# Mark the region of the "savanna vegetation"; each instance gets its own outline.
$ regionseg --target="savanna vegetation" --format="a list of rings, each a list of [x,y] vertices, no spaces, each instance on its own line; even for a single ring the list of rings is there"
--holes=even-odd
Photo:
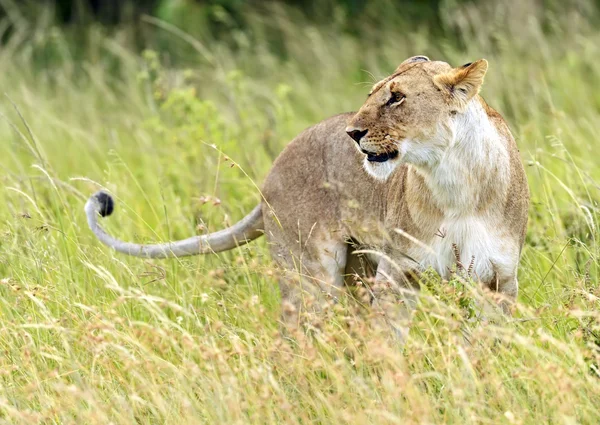
[[[0,119],[0,423],[10,424],[268,424],[595,424],[600,422],[600,288],[598,283],[600,171],[599,143],[600,125],[600,16],[597,4],[586,1],[433,2],[405,8],[390,1],[372,2],[355,10],[354,2],[294,5],[275,3],[235,3],[235,9],[213,4],[172,2],[171,8],[150,8],[126,21],[60,20],[52,6],[1,0]],[[328,307],[327,314],[307,331],[284,339],[278,331],[279,299],[277,275],[264,240],[215,256],[149,261],[117,255],[100,244],[87,228],[82,207],[90,194],[102,187],[117,198],[116,212],[104,227],[123,239],[148,242],[180,238],[222,228],[245,215],[261,198],[258,190],[275,157],[300,130],[336,113],[358,109],[373,82],[387,75],[404,59],[417,53],[458,65],[484,57],[491,63],[481,95],[505,116],[517,140],[527,172],[532,198],[529,227],[519,275],[520,295],[513,317],[505,323],[482,324],[472,318],[473,301],[482,294],[462,277],[444,283],[429,275],[409,339],[402,349],[369,325],[369,311],[350,299]]]

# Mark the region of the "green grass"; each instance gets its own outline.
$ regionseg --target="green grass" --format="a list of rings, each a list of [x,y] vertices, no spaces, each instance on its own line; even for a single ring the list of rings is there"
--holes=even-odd
[[[169,48],[138,55],[129,46],[127,31],[89,27],[78,44],[71,33],[51,27],[42,15],[34,22],[19,22],[9,45],[0,50],[0,113],[0,164],[3,187],[0,196],[0,422],[8,424],[57,423],[100,424],[165,423],[428,424],[592,424],[600,422],[600,288],[598,284],[598,232],[600,101],[600,30],[587,19],[592,13],[586,8],[551,16],[532,3],[516,1],[488,7],[468,5],[443,12],[450,39],[435,37],[421,26],[396,28],[393,13],[384,24],[366,23],[360,41],[331,27],[314,27],[275,8],[271,17],[250,16],[251,35],[238,33],[234,47],[207,38],[194,41],[196,51],[187,68],[171,65]],[[316,336],[297,335],[292,343],[278,334],[279,295],[276,274],[264,240],[219,255],[176,260],[148,261],[117,255],[98,243],[87,228],[82,206],[89,195],[103,186],[117,196],[116,213],[104,226],[125,240],[162,241],[220,228],[244,216],[259,200],[258,188],[278,153],[302,129],[331,115],[359,108],[371,82],[390,73],[401,60],[420,53],[458,65],[484,57],[491,63],[482,96],[505,116],[516,138],[527,170],[532,199],[527,240],[521,263],[519,305],[511,322],[500,326],[472,324],[464,318],[459,285],[428,291],[416,316],[414,330],[404,349],[398,349],[372,328],[351,302],[331,307]],[[275,31],[286,58],[270,53],[268,31]],[[165,33],[172,50],[191,48],[180,35]],[[465,327],[470,333],[470,344],[462,336]],[[84,45],[84,57],[72,54]]]

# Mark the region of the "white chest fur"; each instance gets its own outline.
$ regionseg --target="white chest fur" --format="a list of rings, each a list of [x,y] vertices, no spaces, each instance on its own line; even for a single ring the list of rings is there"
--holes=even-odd
[[[497,226],[497,222],[488,217],[472,217],[449,218],[443,221],[438,232],[422,245],[412,245],[408,252],[409,256],[417,262],[421,270],[425,270],[431,267],[444,278],[449,278],[451,270],[456,267],[457,259],[455,249],[458,253],[461,263],[467,270],[471,265],[472,271],[471,275],[474,280],[487,283],[491,282],[496,272],[502,275],[511,275],[517,265],[518,259],[518,249],[511,240],[503,237]]]
[[[439,223],[428,222],[422,210],[412,210],[413,206],[409,204],[412,215],[421,229],[434,229],[422,240],[423,244],[413,244],[408,253],[419,265],[422,270],[432,267],[445,279],[457,262],[454,246],[460,255],[461,264],[467,269],[472,263],[472,277],[483,282],[490,282],[496,273],[506,276],[513,274],[518,262],[519,250],[515,240],[500,225],[503,221],[498,215],[502,208],[502,202],[495,202],[508,187],[509,155],[505,145],[479,102],[471,102],[464,114],[459,114],[450,127],[450,137],[441,132],[438,138],[446,140],[446,146],[436,155],[430,155],[431,161],[418,165],[416,169],[423,178],[436,208],[445,215]],[[420,196],[417,190],[416,197]]]

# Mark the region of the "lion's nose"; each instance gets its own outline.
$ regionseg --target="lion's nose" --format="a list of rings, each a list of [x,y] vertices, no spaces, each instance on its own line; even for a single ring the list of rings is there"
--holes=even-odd
[[[357,142],[355,143],[360,143],[360,141],[368,132],[368,130],[362,130],[351,128],[347,128],[346,131],[349,136]]]

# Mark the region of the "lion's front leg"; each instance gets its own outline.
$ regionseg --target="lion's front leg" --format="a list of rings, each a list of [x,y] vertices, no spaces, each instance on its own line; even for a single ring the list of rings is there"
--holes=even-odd
[[[418,271],[404,269],[399,265],[391,264],[390,260],[382,258],[379,263],[374,284],[372,288],[373,292],[373,308],[379,313],[381,318],[380,322],[382,325],[392,329],[395,337],[402,343],[406,341],[409,332],[412,313],[416,306],[418,298],[418,286],[415,285],[418,280]]]
[[[494,293],[495,293],[494,300],[495,307],[499,307],[504,317],[504,319],[511,316],[513,308],[516,302],[518,293],[518,284],[516,266],[513,271],[506,273],[502,273],[498,267],[494,267],[494,275],[489,285],[489,289]]]

